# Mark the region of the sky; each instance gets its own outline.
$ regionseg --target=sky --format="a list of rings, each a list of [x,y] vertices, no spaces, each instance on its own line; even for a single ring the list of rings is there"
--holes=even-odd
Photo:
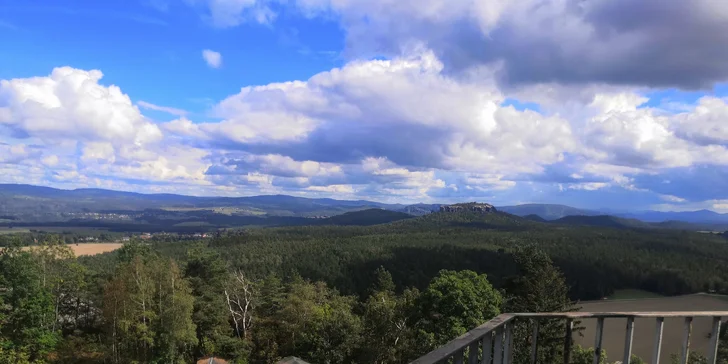
[[[489,202],[498,205],[526,203],[558,203],[584,208],[679,211],[706,209],[728,213],[728,19],[728,5],[714,0],[147,0],[106,1],[88,0],[26,1],[0,0],[0,183],[23,183],[69,189],[87,187],[151,193],[230,196],[273,194],[410,203]]]

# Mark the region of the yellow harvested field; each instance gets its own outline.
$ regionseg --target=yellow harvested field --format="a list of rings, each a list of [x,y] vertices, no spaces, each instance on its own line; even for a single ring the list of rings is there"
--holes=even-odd
[[[122,247],[124,245],[121,243],[81,243],[77,244],[67,244],[74,252],[75,256],[79,256],[94,255],[113,251]],[[32,246],[22,248],[25,250],[33,248]]]
[[[580,303],[581,311],[596,312],[628,312],[651,311],[663,312],[672,311],[728,311],[728,296],[700,294],[658,298],[592,301]],[[603,338],[603,347],[606,351],[608,362],[621,361],[625,342],[625,332],[627,320],[626,319],[605,319]],[[649,318],[636,318],[634,324],[633,347],[633,353],[651,364],[656,325],[655,319]],[[660,357],[660,363],[670,363],[671,354],[679,354],[684,332],[684,318],[666,318],[664,322],[662,347]],[[694,318],[690,343],[690,351],[697,351],[707,356],[712,319],[712,317]],[[574,338],[576,343],[584,347],[594,347],[596,319],[588,319],[581,322],[581,326],[586,328],[582,331],[583,337],[575,333]]]
[[[121,243],[86,243],[84,244],[69,244],[73,251],[76,256],[94,255],[113,251],[119,249],[124,245]]]

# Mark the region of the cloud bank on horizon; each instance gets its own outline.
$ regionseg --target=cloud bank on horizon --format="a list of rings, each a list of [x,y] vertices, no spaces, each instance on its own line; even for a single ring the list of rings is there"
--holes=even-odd
[[[168,100],[167,92],[185,93],[164,83],[139,86],[105,82],[123,68],[109,62],[109,69],[65,64],[62,59],[45,73],[29,74],[20,62],[0,82],[0,183],[27,183],[67,188],[96,187],[138,191],[209,195],[286,194],[400,202],[441,202],[481,199],[495,203],[555,202],[585,207],[676,210],[709,209],[728,212],[728,87],[728,6],[713,0],[520,0],[516,1],[426,0],[190,0],[153,3],[154,22],[146,21],[147,26],[198,27],[206,46],[190,45],[186,56],[195,61],[178,78],[199,74],[184,100]],[[225,32],[265,31],[287,36],[277,47],[294,45],[299,56],[317,60],[332,51],[316,52],[304,45],[308,25],[333,23],[342,42],[336,67],[328,61],[308,64],[308,77],[280,80],[286,69],[305,65],[279,58],[251,69],[244,56],[257,49],[219,42]],[[198,111],[185,110],[191,99],[218,83],[228,94],[203,95],[208,102]],[[269,82],[241,83],[230,73],[236,69],[265,74]],[[132,33],[135,43],[145,43],[145,34]],[[6,35],[28,27],[14,24]],[[169,38],[183,50],[185,39]],[[93,60],[94,51],[83,54]]]

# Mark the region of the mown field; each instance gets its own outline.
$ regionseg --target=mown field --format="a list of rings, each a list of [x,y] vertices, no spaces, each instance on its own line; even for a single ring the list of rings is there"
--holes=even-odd
[[[617,290],[611,295],[606,299],[613,300],[637,299],[656,298],[660,298],[665,296],[654,293],[642,290],[636,289],[624,289],[620,290]]]
[[[124,245],[121,243],[80,243],[78,244],[67,244],[73,251],[76,256],[84,256],[95,255],[110,252],[119,249]],[[32,249],[34,246],[23,247],[24,250]]]
[[[581,311],[598,312],[673,311],[728,311],[728,296],[701,294],[695,294],[674,297],[610,300],[580,302]],[[625,342],[626,319],[605,319],[603,347],[606,351],[608,362],[621,361]],[[635,322],[633,341],[633,353],[651,364],[655,330],[655,319],[647,318],[637,318]],[[664,323],[662,348],[660,358],[660,363],[670,363],[671,354],[679,354],[684,332],[684,318],[666,318]],[[707,356],[712,319],[708,317],[694,318],[690,346],[691,350],[697,351]],[[594,347],[596,319],[583,320],[581,324],[584,328],[580,335],[575,335],[576,343],[585,347]]]

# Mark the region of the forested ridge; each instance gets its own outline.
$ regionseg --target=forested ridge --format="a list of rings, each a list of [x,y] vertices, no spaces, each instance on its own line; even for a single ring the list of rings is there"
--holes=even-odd
[[[502,213],[438,213],[377,226],[309,226],[223,231],[207,242],[157,241],[150,243],[132,242],[115,252],[97,256],[72,258],[70,250],[50,234],[31,252],[7,246],[0,255],[0,362],[25,363],[186,363],[213,354],[236,363],[269,363],[292,354],[314,363],[405,363],[502,312],[559,311],[576,309],[575,300],[597,299],[623,288],[637,288],[668,295],[707,291],[728,294],[728,245],[722,236],[679,231],[557,226],[535,222]],[[557,339],[563,328],[547,323],[541,327],[544,346],[541,363],[559,361],[564,339]],[[515,333],[517,342],[529,339],[525,328]],[[576,349],[574,358],[588,357]]]
[[[728,245],[726,239],[717,235],[683,231],[648,229],[622,229],[556,226],[538,223],[504,213],[482,215],[475,213],[437,213],[389,224],[366,227],[345,226],[293,227],[241,230],[219,236],[208,243],[209,248],[219,251],[233,265],[255,274],[298,272],[304,277],[325,282],[348,294],[364,294],[371,282],[370,273],[381,265],[390,272],[398,288],[411,287],[423,288],[440,269],[468,269],[489,274],[489,280],[499,287],[503,277],[512,274],[514,265],[509,254],[518,246],[535,245],[547,253],[564,273],[570,288],[570,297],[575,300],[601,299],[618,289],[637,288],[665,295],[674,295],[706,291],[728,294]],[[189,245],[170,242],[157,244],[157,249],[178,259],[183,259]]]

